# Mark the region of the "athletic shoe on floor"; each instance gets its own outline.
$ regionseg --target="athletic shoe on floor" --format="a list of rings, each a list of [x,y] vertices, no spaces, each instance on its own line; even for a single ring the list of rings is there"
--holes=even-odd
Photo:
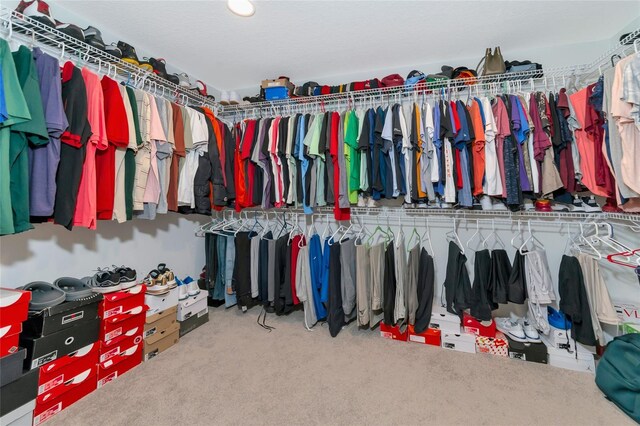
[[[493,204],[490,197],[486,195],[483,195],[480,199],[480,203],[482,210],[493,210]]]
[[[83,299],[89,297],[94,294],[91,287],[81,280],[75,278],[69,277],[61,277],[56,280],[53,284],[56,288],[58,288],[64,292],[67,301],[73,301]]]
[[[96,274],[90,277],[86,277],[82,278],[83,282],[91,287],[94,292],[103,293],[109,293],[121,290],[122,286],[120,282],[120,276],[118,273],[106,270],[99,270]]]
[[[583,197],[582,200],[585,212],[590,212],[588,213],[597,212],[601,212],[603,211],[596,201],[594,196],[589,196],[591,197]]]
[[[49,10],[49,6],[44,0],[22,0],[15,9],[15,11],[22,14],[47,26],[54,27],[56,26],[56,22],[52,17]]]
[[[533,327],[529,321],[519,317],[518,321],[522,328],[526,337],[527,341],[533,343],[540,343],[541,341],[538,331]]]
[[[139,60],[136,51],[134,47],[127,43],[122,41],[118,41],[117,46],[122,53],[122,60],[137,66],[139,66]]]
[[[526,342],[528,341],[525,333],[522,327],[518,322],[514,322],[509,318],[495,318],[496,328],[515,341],[522,342]]]
[[[120,275],[120,282],[123,290],[133,287],[137,285],[137,275],[136,270],[125,266],[116,267],[118,266],[113,265],[114,271]]]
[[[66,300],[66,296],[65,292],[51,284],[46,282],[36,281],[38,282],[31,282],[20,289],[31,292],[31,299],[29,305],[29,311],[39,311],[62,303]]]

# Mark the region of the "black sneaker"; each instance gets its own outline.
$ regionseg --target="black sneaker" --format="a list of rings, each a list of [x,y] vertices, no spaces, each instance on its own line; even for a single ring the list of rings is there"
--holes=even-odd
[[[56,27],[56,22],[51,16],[49,9],[49,5],[43,0],[21,0],[15,10],[15,11],[27,17],[47,26],[52,27]]]
[[[472,205],[471,210],[482,210],[482,205],[477,197],[473,197],[473,201]]]
[[[101,31],[92,26],[88,26],[87,28],[83,30],[83,33],[86,43],[100,50],[105,50],[105,44],[102,38]]]
[[[167,74],[166,77],[167,80],[172,83],[176,85],[180,85],[180,81],[179,77],[175,74]]]
[[[135,48],[127,43],[118,40],[117,47],[122,51],[122,60],[133,64],[139,67],[139,60],[136,53]]]
[[[105,52],[108,53],[117,58],[120,59],[122,58],[122,52],[115,44],[105,45]]]
[[[94,292],[103,293],[109,293],[121,290],[122,286],[120,282],[120,274],[111,271],[105,270],[101,270],[91,277],[85,277],[81,280],[91,287]]]
[[[85,42],[85,38],[82,29],[76,25],[68,23],[63,23],[56,20],[56,30],[57,30],[65,34],[82,42]]]
[[[137,275],[136,270],[125,266],[116,267],[118,266],[113,265],[113,272],[119,274],[120,278],[119,281],[123,290],[136,286],[138,284],[137,279]]]
[[[151,71],[162,78],[167,79],[166,64],[164,59],[162,58],[149,58],[149,62],[152,67]]]

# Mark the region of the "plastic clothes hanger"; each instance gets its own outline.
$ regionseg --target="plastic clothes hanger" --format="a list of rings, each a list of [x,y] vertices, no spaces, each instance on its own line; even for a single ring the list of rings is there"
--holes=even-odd
[[[545,248],[541,241],[534,235],[531,229],[531,222],[529,219],[528,224],[528,236],[520,247],[519,250],[520,254],[525,254],[524,250],[529,242],[531,242],[534,244],[533,249],[537,243],[538,247],[544,250]]]
[[[492,236],[493,238],[495,243],[499,245],[501,249],[505,249],[505,245],[499,237],[496,231],[495,226],[495,221],[496,220],[492,219],[492,230],[490,234],[482,241],[482,245],[487,248],[489,248],[488,244],[487,243]]]
[[[628,252],[616,253],[608,255],[606,258],[609,262],[623,266],[631,267],[636,269],[640,264],[640,258],[637,258],[635,263],[629,260],[631,256],[637,256],[640,252],[640,248]],[[615,259],[617,257],[626,257],[628,261],[623,261]]]
[[[519,236],[521,241],[524,242],[524,237],[522,234],[521,226],[521,222],[519,219],[518,222],[517,233],[515,234],[514,235],[510,241],[511,246],[516,249],[519,250],[520,246],[520,244],[515,244],[516,237],[517,239]]]
[[[426,223],[426,227],[425,231],[421,237],[420,239],[421,243],[421,245],[424,245],[425,241],[428,242],[430,250],[430,254],[435,257],[435,252],[433,248],[431,236],[430,235],[429,218],[427,217]],[[464,250],[463,253],[464,255]]]
[[[325,216],[327,224],[321,236],[321,240],[323,241],[329,236],[333,233],[329,219],[329,215],[327,213]]]
[[[465,254],[464,247],[460,239],[456,229],[456,220],[454,217],[453,222],[452,230],[447,232],[446,234],[446,238],[448,241],[452,241],[457,244],[459,249],[463,255]]]
[[[480,249],[484,248],[484,249],[488,248],[484,244],[484,240],[485,240],[482,236],[479,225],[480,221],[476,219],[476,231],[470,238],[467,242],[466,245],[470,250],[478,251],[473,249],[472,250],[471,243],[477,235],[481,248],[478,249]]]
[[[603,258],[602,253],[596,249],[596,248],[586,236],[585,236],[584,232],[583,223],[579,223],[580,232],[579,239],[580,243],[586,244],[591,250],[591,252],[587,251],[584,252],[595,257],[599,260]]]
[[[417,243],[422,246],[422,239],[420,235],[417,231],[416,224],[416,220],[414,216],[413,221],[413,228],[407,241],[407,247],[412,248],[411,244],[413,243],[413,239],[415,238]],[[427,232],[426,230],[425,233]]]

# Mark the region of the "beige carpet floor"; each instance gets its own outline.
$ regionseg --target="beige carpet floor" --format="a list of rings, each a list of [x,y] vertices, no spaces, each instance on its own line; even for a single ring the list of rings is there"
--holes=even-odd
[[[421,344],[395,342],[381,338],[377,332],[361,332],[350,326],[332,339],[326,327],[317,326],[311,333],[304,329],[301,311],[284,318],[270,315],[266,323],[277,328],[270,333],[256,324],[257,312],[255,308],[244,315],[234,308],[226,311],[219,308],[210,311],[210,322],[187,335],[175,346],[91,394],[51,419],[48,425],[259,425],[263,424],[374,425],[398,424],[473,425],[622,425],[634,423],[600,394],[592,375],[488,355],[459,353]]]

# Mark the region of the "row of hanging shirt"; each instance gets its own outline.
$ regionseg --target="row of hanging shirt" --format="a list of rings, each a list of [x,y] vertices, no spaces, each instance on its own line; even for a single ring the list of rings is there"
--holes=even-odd
[[[101,75],[67,61],[60,69],[59,60],[38,48],[30,49],[23,45],[13,54],[6,40],[0,38],[0,53],[2,60],[2,90],[0,94],[0,131],[7,149],[1,151],[0,159],[3,176],[0,188],[0,235],[22,232],[34,228],[30,223],[51,220],[66,227],[80,226],[95,229],[98,220],[115,220],[122,222],[134,218],[153,219],[157,213],[173,212],[211,214],[210,182],[214,181],[214,193],[224,207],[228,198],[235,199],[233,174],[234,144],[231,130],[207,108],[190,108],[127,85],[117,83],[112,75]]]
[[[311,213],[313,208],[334,205],[337,219],[347,218],[345,209],[354,204],[372,205],[369,200],[403,198],[405,204],[472,207],[474,200],[484,195],[502,198],[514,211],[520,208],[526,194],[548,196],[570,204],[574,193],[586,191],[612,200],[618,196],[618,206],[627,211],[640,211],[637,197],[620,198],[618,188],[625,184],[624,175],[611,173],[621,162],[627,169],[640,165],[630,145],[620,147],[611,135],[622,133],[606,119],[602,102],[597,102],[604,82],[600,81],[577,91],[560,90],[556,93],[518,93],[451,101],[430,99],[421,103],[409,102],[384,107],[296,115],[245,121],[237,127],[239,138],[237,209],[259,205],[266,208],[296,205]]]
[[[428,230],[421,237],[414,229],[406,240],[402,231],[395,235],[391,229],[378,226],[370,233],[364,227],[356,231],[353,227],[318,234],[312,226],[306,234],[299,228],[286,223],[268,222],[264,227],[258,220],[220,221],[208,227],[205,237],[206,278],[210,297],[230,307],[236,305],[244,311],[256,306],[263,306],[257,323],[269,330],[274,327],[266,325],[266,312],[284,315],[303,308],[306,329],[311,329],[316,323],[326,321],[331,335],[335,337],[346,324],[355,321],[360,328],[372,329],[382,321],[390,325],[412,325],[417,333],[422,333],[429,325],[436,291],[434,253]],[[473,284],[470,279],[465,251],[455,229],[447,235],[448,245],[446,275],[442,286],[441,303],[448,311],[461,317],[466,312],[480,321],[491,320],[493,311],[502,303],[527,304],[529,321],[544,334],[548,334],[547,308],[557,301],[544,247],[531,232],[522,242],[511,262],[504,246],[490,249],[486,238],[475,253]],[[619,323],[596,259],[582,250],[577,242],[571,245],[575,252],[564,254],[559,272],[559,306],[574,325],[573,338],[586,345],[605,344],[601,323],[617,325]]]

